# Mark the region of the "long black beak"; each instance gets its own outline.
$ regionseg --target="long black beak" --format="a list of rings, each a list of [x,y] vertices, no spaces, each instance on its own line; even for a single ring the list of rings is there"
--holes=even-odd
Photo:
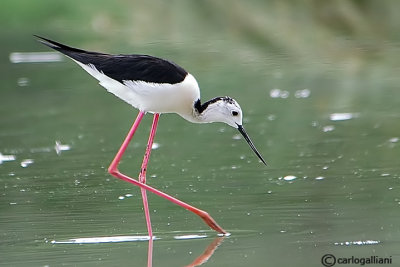
[[[238,129],[241,134],[242,134],[244,138],[247,142],[251,148],[262,162],[266,165],[268,165],[267,164],[259,152],[258,152],[253,143],[244,129],[242,125],[238,125]]]

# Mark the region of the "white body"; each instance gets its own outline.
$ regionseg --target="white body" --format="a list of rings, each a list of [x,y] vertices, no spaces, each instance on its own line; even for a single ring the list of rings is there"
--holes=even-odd
[[[198,122],[193,113],[193,106],[196,100],[200,99],[200,92],[198,84],[195,78],[189,73],[182,82],[175,84],[163,84],[151,83],[140,81],[125,81],[121,83],[107,76],[100,72],[92,65],[86,65],[74,60],[77,63],[85,70],[99,81],[100,84],[110,92],[134,107],[144,112],[157,113],[176,113],[188,120],[194,122]]]

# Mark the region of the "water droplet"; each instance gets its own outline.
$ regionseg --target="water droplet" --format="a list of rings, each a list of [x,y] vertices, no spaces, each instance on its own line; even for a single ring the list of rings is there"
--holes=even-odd
[[[281,93],[280,97],[283,98],[288,98],[290,94],[289,92],[284,90],[285,91],[281,91]]]
[[[332,125],[326,125],[328,126],[324,126],[322,130],[324,131],[322,132],[329,132],[334,130],[336,128]]]
[[[308,98],[310,95],[311,91],[308,89],[304,89],[302,90],[297,90],[295,93],[295,97],[298,98]]]
[[[32,159],[25,159],[21,161],[20,165],[21,167],[25,168],[34,163],[34,160]]]
[[[268,115],[267,119],[270,121],[272,121],[276,119],[276,115],[272,114]]]
[[[330,120],[333,121],[338,121],[349,120],[353,118],[357,117],[357,114],[353,113],[334,113],[330,114]]]
[[[270,97],[273,98],[288,98],[290,94],[288,91],[284,90],[276,89],[277,88],[270,90]]]
[[[236,134],[231,138],[234,140],[240,140],[241,139],[241,135],[237,134]]]
[[[54,150],[55,149],[57,154],[60,155],[62,151],[67,151],[71,149],[72,148],[68,145],[65,145],[60,142],[61,141],[56,141],[55,144]]]
[[[291,181],[296,179],[297,177],[292,175],[288,175],[282,178],[286,181]]]
[[[15,155],[3,155],[1,152],[0,155],[0,164],[4,163],[3,162],[9,161],[13,161],[17,158],[16,157]]]
[[[271,90],[270,91],[270,97],[273,98],[279,98],[281,90],[279,89],[273,89]]]
[[[29,79],[25,77],[20,77],[22,78],[18,78],[17,83],[18,86],[23,87],[28,86],[30,82],[30,80]]]

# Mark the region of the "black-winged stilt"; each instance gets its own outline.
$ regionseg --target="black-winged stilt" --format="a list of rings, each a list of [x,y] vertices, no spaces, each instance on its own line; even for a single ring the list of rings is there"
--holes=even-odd
[[[204,103],[200,102],[200,91],[197,82],[193,76],[181,67],[170,61],[146,55],[113,55],[87,51],[75,48],[35,35],[44,44],[62,53],[73,60],[92,76],[97,79],[102,86],[115,95],[140,111],[128,134],[108,169],[111,175],[140,187],[142,195],[149,237],[153,238],[147,199],[146,190],[156,194],[198,215],[213,229],[222,234],[227,234],[208,213],[192,206],[146,184],[146,174],[148,162],[160,113],[176,113],[190,122],[197,123],[223,122],[239,130],[251,148],[262,162],[266,165],[265,161],[257,150],[242,126],[242,111],[238,103],[230,97],[216,97]],[[119,172],[118,167],[120,160],[146,112],[154,113],[152,125],[138,180],[132,178]]]

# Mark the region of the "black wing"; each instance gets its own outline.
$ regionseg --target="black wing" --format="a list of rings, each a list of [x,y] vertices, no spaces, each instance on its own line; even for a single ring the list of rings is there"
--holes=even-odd
[[[155,57],[146,55],[113,55],[87,51],[71,47],[36,35],[34,35],[40,39],[39,41],[48,46],[83,64],[89,65],[90,64],[95,66],[97,70],[103,73],[113,79],[122,83],[127,80],[138,81],[142,81],[154,83],[164,83],[173,84],[182,82],[188,73],[181,67],[170,61]]]

